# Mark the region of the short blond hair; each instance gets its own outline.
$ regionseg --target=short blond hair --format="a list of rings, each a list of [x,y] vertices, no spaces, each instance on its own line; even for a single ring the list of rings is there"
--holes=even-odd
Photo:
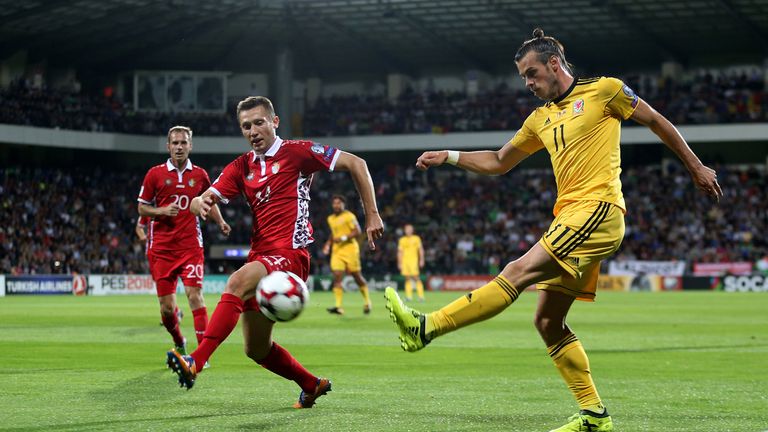
[[[184,126],[177,125],[170,128],[167,135],[167,142],[171,143],[170,142],[170,137],[173,132],[182,132],[186,133],[190,142],[192,141],[193,132],[191,128]]]

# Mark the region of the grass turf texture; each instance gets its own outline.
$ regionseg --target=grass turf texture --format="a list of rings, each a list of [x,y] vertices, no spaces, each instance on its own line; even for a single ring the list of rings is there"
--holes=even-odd
[[[380,291],[375,293],[373,314],[364,317],[359,294],[345,295],[345,317],[330,316],[324,309],[334,302],[330,293],[313,293],[310,306],[295,322],[275,325],[275,339],[289,350],[313,373],[333,379],[333,392],[321,398],[313,410],[290,409],[299,392],[298,386],[266,371],[243,356],[241,332],[238,328],[210,359],[213,367],[201,374],[193,391],[181,390],[163,361],[171,339],[159,324],[157,300],[150,296],[102,297],[0,297],[0,431],[185,430],[334,431],[546,431],[565,422],[577,409],[531,323],[536,296],[526,292],[515,305],[491,320],[440,338],[420,353],[402,353],[394,326],[389,320]],[[600,293],[595,304],[576,303],[569,322],[586,347],[597,385],[614,418],[617,431],[763,431],[768,429],[768,295],[761,293],[680,292],[676,293]],[[461,293],[428,293],[428,302],[416,305],[430,310],[443,305]],[[191,316],[184,303],[183,333],[194,341]],[[218,299],[208,295],[210,312]]]

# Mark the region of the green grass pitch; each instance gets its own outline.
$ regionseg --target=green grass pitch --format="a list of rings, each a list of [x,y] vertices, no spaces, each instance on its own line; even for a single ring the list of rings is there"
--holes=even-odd
[[[324,309],[332,303],[331,293],[313,293],[311,305],[296,322],[277,325],[274,337],[310,370],[333,380],[333,391],[309,411],[289,408],[299,393],[298,386],[270,373],[244,357],[239,327],[210,359],[213,367],[201,374],[193,391],[181,390],[163,361],[171,339],[160,325],[156,298],[149,296],[101,297],[0,297],[0,431],[207,431],[228,430],[277,431],[546,431],[562,424],[577,409],[532,325],[535,295],[526,292],[517,303],[495,318],[443,337],[418,354],[401,352],[394,325],[389,321],[380,291],[374,293],[374,313],[364,317],[358,293],[345,294],[346,317],[329,316]],[[613,416],[617,431],[768,431],[768,295],[761,293],[679,292],[675,293],[609,293],[600,293],[595,304],[577,302],[568,321],[587,349],[598,388]],[[443,305],[461,293],[428,293],[427,311]],[[185,303],[184,335],[194,340],[191,316]],[[209,313],[219,299],[208,295]]]

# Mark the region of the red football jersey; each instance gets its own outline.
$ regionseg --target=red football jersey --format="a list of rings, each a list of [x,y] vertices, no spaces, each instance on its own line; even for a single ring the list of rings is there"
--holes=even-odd
[[[181,250],[203,247],[202,234],[198,218],[189,211],[189,205],[192,199],[200,195],[210,187],[210,178],[204,169],[192,164],[189,160],[183,170],[179,171],[169,160],[165,163],[151,168],[145,176],[138,198],[139,202],[157,207],[164,207],[175,202],[179,207],[179,213],[176,217],[159,216],[152,219],[149,224],[148,234],[148,249],[155,250]]]
[[[240,194],[245,196],[253,216],[253,225],[251,237],[251,250],[259,254],[279,249],[293,249],[304,248],[314,241],[309,216],[310,187],[313,173],[322,170],[333,171],[340,152],[335,148],[308,141],[283,140],[278,137],[272,147],[262,156],[251,151],[242,155],[226,166],[221,174],[214,182],[211,188],[225,204],[232,198]]]

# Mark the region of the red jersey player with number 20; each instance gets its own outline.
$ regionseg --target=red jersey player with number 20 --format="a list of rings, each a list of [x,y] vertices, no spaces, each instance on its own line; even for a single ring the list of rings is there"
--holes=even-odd
[[[151,218],[147,236],[147,256],[160,304],[162,322],[172,337],[177,350],[186,351],[186,340],[180,332],[176,296],[177,280],[181,277],[194,319],[194,327],[199,344],[208,322],[207,313],[202,294],[203,264],[203,240],[198,218],[188,210],[192,200],[210,187],[209,176],[204,169],[192,164],[188,157],[192,147],[192,129],[182,126],[174,126],[169,130],[167,145],[170,157],[166,163],[152,167],[146,174],[138,198],[138,212],[142,218]],[[217,222],[222,232],[227,236],[231,228],[223,219],[216,206],[211,211],[212,219]]]
[[[313,240],[308,208],[310,186],[313,174],[318,171],[349,171],[364,207],[369,248],[375,249],[374,241],[383,235],[383,225],[376,206],[373,183],[365,161],[355,155],[309,141],[283,140],[274,134],[280,122],[271,102],[267,97],[250,97],[238,103],[237,114],[241,132],[252,149],[231,162],[209,189],[191,202],[191,211],[205,218],[217,202],[227,203],[230,199],[242,194],[248,202],[253,216],[250,253],[246,264],[231,275],[199,347],[188,357],[174,350],[168,352],[168,365],[179,377],[179,383],[189,389],[194,385],[199,369],[234,329],[241,314],[246,354],[257,363],[276,374],[297,383],[302,390],[294,408],[311,408],[317,398],[331,390],[331,380],[318,377],[309,372],[285,349],[271,340],[273,322],[259,312],[254,296],[259,281],[274,270],[291,271],[306,280],[309,272],[309,255],[306,248]]]

